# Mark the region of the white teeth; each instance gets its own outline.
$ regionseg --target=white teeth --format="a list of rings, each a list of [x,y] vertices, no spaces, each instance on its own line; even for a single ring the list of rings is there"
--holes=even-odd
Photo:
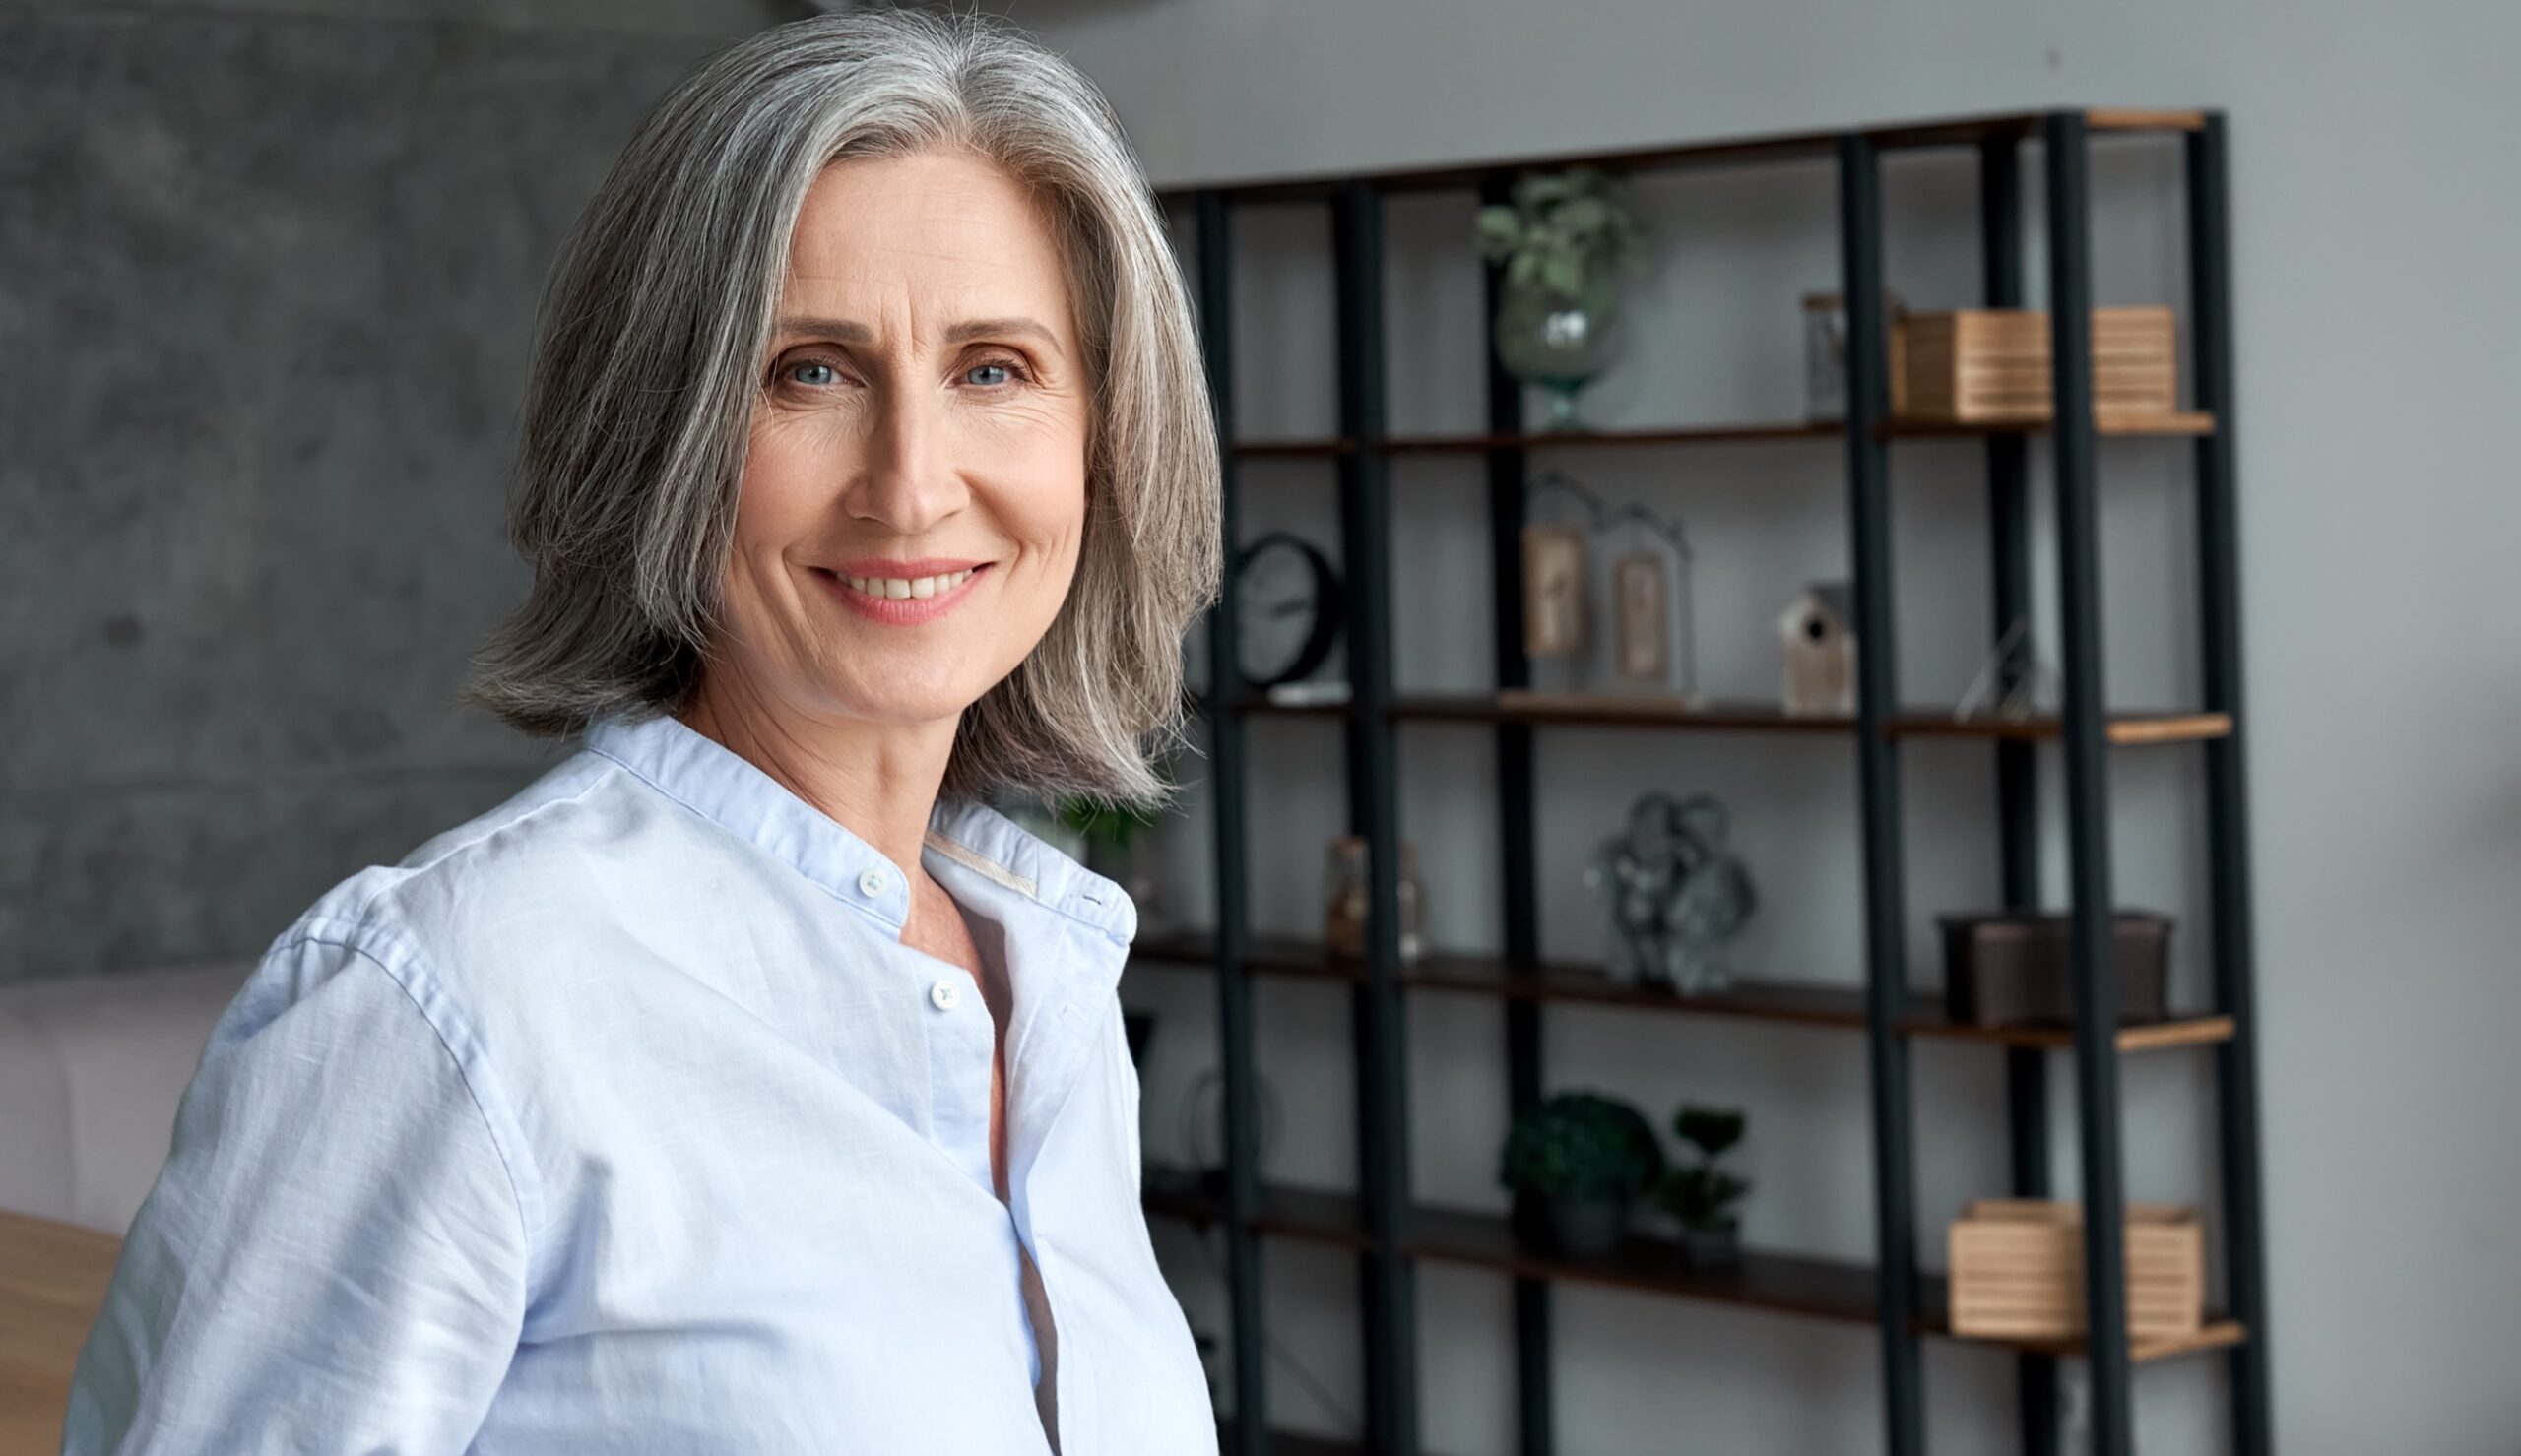
[[[891,600],[927,598],[952,591],[973,574],[968,570],[914,579],[903,579],[846,576],[842,578],[853,589],[868,596]]]

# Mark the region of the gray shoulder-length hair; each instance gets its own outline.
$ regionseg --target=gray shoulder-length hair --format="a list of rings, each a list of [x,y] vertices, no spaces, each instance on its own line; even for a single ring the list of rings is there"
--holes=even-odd
[[[1170,794],[1146,755],[1182,730],[1181,643],[1187,624],[1213,599],[1221,558],[1217,444],[1196,333],[1164,222],[1105,98],[1072,65],[999,22],[914,10],[873,10],[796,21],[719,52],[663,98],[583,214],[546,290],[518,455],[511,533],[534,571],[529,599],[483,648],[465,697],[529,734],[572,733],[599,716],[646,717],[686,705],[707,665],[749,433],[797,218],[811,182],[833,160],[959,148],[990,159],[1027,187],[1057,233],[1091,381],[1086,516],[1074,585],[1046,635],[1020,665],[964,713],[940,793],[967,798],[1074,794],[1150,807]]]

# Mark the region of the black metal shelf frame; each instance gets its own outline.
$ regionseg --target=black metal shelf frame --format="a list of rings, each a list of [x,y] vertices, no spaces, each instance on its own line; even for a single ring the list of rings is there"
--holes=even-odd
[[[2052,113],[1842,133],[1834,139],[1849,348],[1847,454],[1851,566],[1859,641],[1893,642],[1880,153],[1892,146],[1973,146],[1979,157],[1983,289],[1989,307],[2024,302],[2019,145],[2036,136],[2045,157],[2064,710],[2060,720],[2078,1016],[2073,1042],[2082,1189],[2088,1207],[2123,1203],[2113,982],[2091,970],[2110,964],[2106,769],[2110,728],[2102,708],[2096,447],[2090,357],[2089,134],[2141,122],[2182,132],[2195,406],[2215,422],[2194,439],[2204,712],[2227,716],[2230,729],[2204,739],[2214,1009],[2233,1022],[2216,1055],[2228,1306],[2243,1335],[2230,1348],[2232,1451],[2265,1456],[2271,1447],[2238,607],[2226,128],[2223,113]],[[1384,195],[1407,185],[1475,185],[1484,203],[1504,200],[1514,172],[1499,164],[1481,171],[1195,190],[1202,340],[1222,451],[1229,538],[1237,485],[1231,291],[1233,205],[1290,197],[1326,200],[1331,212],[1338,326],[1340,521],[1347,577],[1350,709],[1342,711],[1352,830],[1370,843],[1368,956],[1353,984],[1368,1450],[1401,1456],[1419,1452],[1412,1205],[1407,1175],[1406,1001],[1396,922],[1398,820],[1382,317]],[[1855,740],[1865,876],[1865,1025],[1875,1167],[1876,1273],[1886,1448],[1896,1456],[1925,1452],[1907,1011],[1896,666],[1888,651],[1860,654]],[[1228,1176],[1223,1197],[1237,1420],[1223,1428],[1233,1456],[1271,1452],[1262,1353],[1261,1275],[1247,873],[1250,813],[1230,580],[1209,622],[1211,688],[1204,696],[1216,839],[1216,949]],[[1527,470],[1520,386],[1490,358],[1486,385],[1488,431],[1510,441],[1486,450],[1497,686],[1524,687],[1519,549]],[[2134,1439],[2119,1223],[2093,1219],[2085,1250],[2096,1454],[2128,1456]],[[1495,718],[1505,961],[1538,963],[1532,722]],[[1994,621],[1998,631],[2030,608],[2029,437],[2002,431],[1985,439]],[[1543,1456],[1554,1448],[1550,1280],[1519,1268],[1513,1273],[1520,1451]],[[1994,740],[2003,902],[2034,907],[2039,878],[2035,743],[2010,736]],[[2006,1047],[2011,1179],[2018,1195],[2046,1196],[2050,1149],[2043,1049]],[[2016,1358],[2022,1449],[2055,1456],[2058,1356],[2027,1349]],[[1541,1097],[1540,997],[1508,997],[1503,1007],[1510,1101],[1519,1111]],[[1659,164],[1731,159],[1729,148],[1640,155]],[[1501,289],[1490,268],[1484,305],[1493,319]]]

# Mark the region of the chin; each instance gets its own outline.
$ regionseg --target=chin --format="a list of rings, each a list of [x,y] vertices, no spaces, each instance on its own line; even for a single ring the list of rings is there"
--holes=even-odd
[[[899,724],[925,723],[955,717],[985,694],[988,684],[978,681],[917,679],[905,675],[852,676],[827,683],[825,697],[841,715],[870,721]]]

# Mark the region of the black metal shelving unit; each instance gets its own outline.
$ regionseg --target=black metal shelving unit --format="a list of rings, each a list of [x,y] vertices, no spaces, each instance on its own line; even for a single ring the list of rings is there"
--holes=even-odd
[[[1148,1212],[1222,1226],[1226,1241],[1236,1419],[1220,1432],[1231,1454],[1419,1451],[1414,1269],[1422,1260],[1493,1270],[1513,1280],[1522,1453],[1552,1451],[1551,1290],[1584,1282],[1874,1326],[1880,1334],[1885,1450],[1914,1456],[1926,1449],[1920,1339],[1949,1333],[1944,1282],[1919,1271],[1908,1046],[1918,1037],[1985,1042],[2006,1055],[2013,1192],[2048,1194],[2047,1056],[2073,1056],[2083,1199],[2098,1208],[2122,1202],[2118,1058],[2175,1047],[2208,1047],[2217,1059],[2227,1307],[2197,1340],[2132,1351],[2126,1337],[2120,1228],[2091,1220],[2086,1258],[2089,1341],[2018,1348],[2021,1447],[2036,1456],[2058,1449],[2057,1362],[2089,1361],[2098,1456],[2131,1451],[2132,1365],[2147,1360],[2221,1350],[2230,1366],[2230,1450],[2257,1456],[2271,1451],[2239,642],[2225,122],[2221,112],[2066,110],[1181,191],[1196,220],[1204,350],[1225,457],[1226,520],[1233,521],[1238,461],[1262,456],[1312,456],[1336,463],[1348,603],[1349,703],[1305,711],[1270,708],[1236,680],[1231,583],[1210,621],[1209,754],[1218,892],[1213,935],[1139,943],[1139,964],[1212,968],[1217,978],[1228,1175],[1221,1190],[1174,1168],[1145,1171]],[[2046,433],[2054,462],[2064,708],[2055,720],[1996,728],[1902,706],[1892,652],[1860,653],[1857,712],[1842,720],[1787,718],[1773,705],[1719,704],[1699,713],[1520,707],[1480,696],[1398,697],[1391,675],[1388,460],[1426,452],[1484,455],[1495,584],[1495,677],[1500,690],[1526,685],[1518,545],[1530,455],[1599,443],[1659,446],[1843,437],[1858,640],[1893,643],[1889,495],[1894,441],[1911,433],[1984,436],[1995,623],[2028,613],[2031,576],[2030,448]],[[1626,172],[1793,158],[1836,164],[1850,359],[1847,420],[1614,431],[1577,437],[1525,434],[1519,385],[1490,363],[1485,434],[1392,437],[1384,418],[1382,205],[1394,194],[1451,187],[1497,201],[1519,169],[1585,164]],[[1548,1003],[1623,1005],[1641,1013],[1732,1017],[1860,1035],[1868,1065],[1878,1249],[1872,1265],[1752,1250],[1738,1272],[1703,1274],[1651,1236],[1605,1260],[1568,1261],[1518,1245],[1501,1216],[1417,1204],[1408,1185],[1405,1018],[1411,995],[1493,997],[1503,1009],[1508,1089],[1516,1110],[1542,1096],[1541,1016]],[[1593,968],[1544,963],[1537,948],[1534,734],[1556,724],[1846,736],[1858,756],[1866,959],[1862,987],[1752,981],[1713,995],[1681,996],[1618,985]],[[2071,1033],[1960,1027],[1910,986],[1903,885],[1899,749],[1911,736],[1984,736],[1995,761],[2002,894],[2009,907],[2037,903],[2036,742],[2061,741],[2078,1020]],[[2026,142],[2044,152],[2055,424],[2049,428],[1917,428],[1888,417],[1880,168],[1885,152],[1921,147],[1974,149],[1979,161],[1984,301],[2018,307],[2026,290],[2018,164]],[[2089,144],[2096,133],[2176,133],[2184,150],[2193,410],[2156,419],[2096,421],[2092,408]],[[2193,438],[2204,701],[2186,712],[2109,713],[2102,688],[2097,525],[2101,433]],[[2164,1024],[2117,1029],[2109,954],[2108,751],[2150,744],[2194,744],[2204,754],[2213,1007]],[[1290,712],[1337,717],[1343,725],[1350,825],[1371,844],[1368,956],[1342,962],[1313,945],[1254,937],[1248,924],[1245,737],[1252,717]],[[1233,412],[1232,227],[1237,205],[1299,201],[1329,208],[1336,275],[1339,435],[1320,441],[1241,441]],[[1414,721],[1492,724],[1502,843],[1502,952],[1399,958],[1396,732]],[[1353,995],[1359,1165],[1354,1192],[1264,1184],[1258,1175],[1251,979],[1261,974],[1345,982]],[[1270,1237],[1347,1247],[1359,1257],[1367,1418],[1361,1443],[1291,1436],[1269,1428],[1260,1267]]]

